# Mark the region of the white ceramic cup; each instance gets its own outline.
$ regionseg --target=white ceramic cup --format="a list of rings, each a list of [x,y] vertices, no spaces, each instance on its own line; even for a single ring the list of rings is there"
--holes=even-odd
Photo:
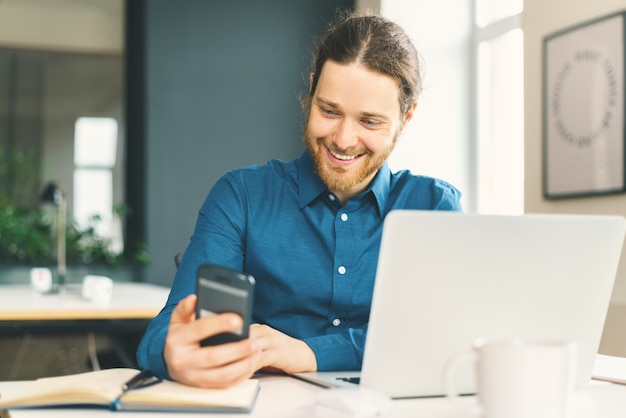
[[[443,378],[446,396],[458,406],[475,415],[487,418],[566,418],[568,400],[575,387],[577,344],[569,341],[530,341],[515,339],[511,340],[493,341],[477,340],[470,351],[460,353],[450,358],[444,368]],[[455,377],[460,367],[474,365],[478,398],[462,399],[455,389]]]
[[[30,272],[30,276],[31,286],[39,292],[42,293],[47,293],[52,291],[53,286],[52,273],[49,268],[38,268],[31,268]]]
[[[105,276],[87,275],[84,277],[81,291],[82,297],[97,304],[107,304],[111,301],[113,286],[113,280]]]

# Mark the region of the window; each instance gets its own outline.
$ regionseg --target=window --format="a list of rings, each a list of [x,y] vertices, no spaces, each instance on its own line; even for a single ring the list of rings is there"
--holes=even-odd
[[[499,214],[521,214],[524,210],[524,145],[523,120],[523,36],[519,21],[519,17],[523,4],[522,0],[476,0],[475,11],[475,40],[474,49],[476,56],[476,162],[477,212]]]
[[[74,167],[73,184],[74,194],[73,215],[74,221],[80,230],[92,227],[98,236],[111,238],[114,246],[121,252],[121,231],[116,227],[118,223],[113,213],[113,171],[115,167],[118,142],[118,125],[116,119],[105,117],[80,117],[75,124],[74,151]]]

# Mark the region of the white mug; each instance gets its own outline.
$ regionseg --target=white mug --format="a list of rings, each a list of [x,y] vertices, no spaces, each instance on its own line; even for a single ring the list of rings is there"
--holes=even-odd
[[[111,301],[113,286],[113,280],[105,276],[87,275],[84,277],[81,291],[82,297],[97,304],[107,304]]]
[[[38,267],[30,269],[30,276],[31,286],[36,290],[41,293],[46,293],[51,292],[53,288],[53,284],[52,273],[49,268],[43,268]]]
[[[444,368],[444,385],[446,396],[458,406],[477,416],[485,418],[564,418],[567,413],[567,402],[575,386],[577,344],[570,341],[530,341],[516,339],[499,341],[477,340],[470,351],[460,353],[450,358]],[[461,366],[467,366],[472,364],[475,368],[476,385],[478,394],[478,402],[461,399],[455,388],[455,377]]]

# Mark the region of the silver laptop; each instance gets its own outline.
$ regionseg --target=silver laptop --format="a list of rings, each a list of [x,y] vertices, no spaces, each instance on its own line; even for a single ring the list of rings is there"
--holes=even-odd
[[[468,350],[475,338],[571,339],[579,342],[577,385],[585,385],[589,381],[600,340],[625,236],[626,220],[619,216],[529,214],[520,216],[477,215],[443,212],[400,210],[389,214],[385,220],[363,362],[361,372],[334,372],[300,373],[295,376],[325,386],[346,386],[358,376],[361,385],[381,391],[393,398],[437,396],[443,395],[442,370],[447,359],[455,353]],[[457,386],[460,392],[475,393],[475,381],[470,367],[465,373],[459,372]]]

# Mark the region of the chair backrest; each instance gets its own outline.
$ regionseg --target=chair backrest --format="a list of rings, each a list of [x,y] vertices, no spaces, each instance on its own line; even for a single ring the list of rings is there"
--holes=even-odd
[[[176,266],[176,268],[178,268],[182,260],[183,254],[182,252],[178,252],[175,256],[174,259]]]

